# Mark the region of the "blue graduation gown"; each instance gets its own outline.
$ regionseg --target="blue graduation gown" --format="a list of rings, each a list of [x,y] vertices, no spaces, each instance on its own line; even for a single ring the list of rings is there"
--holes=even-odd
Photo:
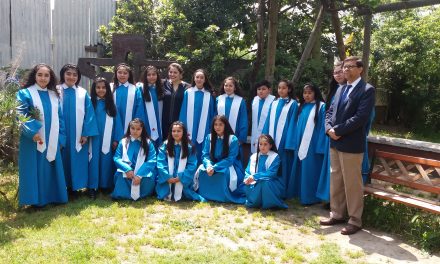
[[[63,113],[66,130],[66,145],[62,152],[63,162],[67,186],[75,190],[86,188],[93,188],[97,184],[93,182],[89,182],[89,173],[88,169],[89,159],[89,142],[84,144],[79,152],[76,149],[76,103],[75,88],[64,88],[63,105]],[[95,113],[89,96],[87,93],[85,97],[84,115],[84,119],[81,136],[89,137],[99,135],[96,122]]]
[[[284,187],[281,178],[278,174],[278,170],[281,163],[281,158],[277,155],[267,170],[265,165],[268,155],[264,155],[260,154],[256,172],[253,176],[256,182],[255,184],[245,185],[246,201],[245,205],[248,207],[267,209],[272,208],[281,208],[285,209],[289,207],[282,201],[282,195],[284,191]],[[249,162],[245,172],[245,179],[252,175],[250,169],[251,162]]]
[[[302,160],[299,159],[298,154],[299,149],[305,130],[307,121],[315,103],[305,103],[299,116],[297,121],[295,122],[296,126],[290,126],[295,128],[292,132],[292,141],[288,140],[287,148],[294,150],[295,156],[293,165],[291,178],[293,182],[293,190],[290,190],[294,196],[299,198],[302,204],[312,204],[322,201],[316,195],[322,167],[327,164],[324,161],[324,154],[329,151],[325,144],[320,144],[326,137],[324,123],[325,125],[325,104],[320,109],[318,119],[315,125],[306,157]]]
[[[292,99],[293,101],[286,117],[286,122],[283,130],[282,135],[276,135],[277,126],[279,122],[279,118],[283,107],[286,103],[286,99],[281,99],[279,98],[275,100],[280,100],[277,107],[275,118],[275,126],[274,130],[275,135],[271,135],[275,141],[277,137],[281,136],[281,140],[278,149],[278,153],[281,159],[281,172],[282,182],[285,188],[285,191],[282,198],[293,198],[293,193],[290,192],[293,183],[290,176],[291,174],[291,170],[294,158],[294,154],[292,150],[288,149],[285,149],[286,139],[291,137],[293,131],[289,128],[290,124],[294,123],[294,120],[298,106],[296,100]],[[269,132],[269,127],[271,119],[270,114],[272,107],[275,104],[272,103],[269,109],[268,116],[264,127],[262,133],[267,135]]]
[[[161,119],[162,113],[160,113],[159,104],[156,87],[153,85],[154,86],[149,86],[149,89],[154,108],[156,118],[158,126],[158,130],[159,138],[154,141],[154,140],[150,139],[153,143],[157,151],[158,147],[159,148],[163,141],[162,132]],[[146,101],[144,100],[142,105],[143,105],[144,120],[145,126],[147,130],[148,135],[151,136],[151,129],[149,123],[148,115],[147,110],[145,106]],[[139,88],[140,90],[143,88]]]
[[[66,140],[64,123],[60,106],[56,109],[52,109],[48,92],[46,91],[38,91],[43,105],[45,120],[44,125],[42,122],[32,118],[20,125],[19,158],[18,156],[19,172],[19,205],[30,205],[43,206],[50,203],[66,203],[68,199],[62,159],[59,146],[53,162],[49,162],[46,157],[47,153],[47,149],[42,153],[38,152],[36,144],[31,138],[36,134],[43,124],[45,127],[45,142],[49,142],[49,133],[51,125],[51,115],[52,111],[57,111],[59,116],[59,137],[58,139],[59,145],[64,146]],[[17,99],[18,103],[17,112],[19,115],[28,116],[30,109],[34,106],[31,95],[27,89],[23,89],[17,92]]]
[[[202,201],[206,201],[204,198],[194,191],[193,186],[193,180],[197,167],[197,158],[195,153],[191,153],[191,145],[190,148],[190,154],[187,158],[187,163],[184,171],[179,173],[178,169],[180,161],[181,145],[174,145],[174,151],[175,155],[174,160],[174,172],[171,176],[169,172],[168,162],[168,158],[166,150],[167,142],[165,142],[159,149],[157,160],[158,178],[156,187],[156,191],[158,199],[163,200],[170,194],[170,190],[168,180],[173,177],[178,177],[183,186],[182,197],[191,200]],[[174,183],[171,189],[174,195]]]
[[[113,199],[128,199],[132,200],[131,195],[131,186],[132,180],[123,177],[123,174],[119,170],[123,171],[125,173],[135,168],[138,154],[142,143],[138,140],[135,140],[130,142],[129,146],[127,150],[127,155],[131,163],[131,164],[125,163],[122,159],[123,152],[122,141],[119,144],[114,156],[114,161],[118,170],[114,176],[115,187],[113,192],[111,195]],[[149,145],[149,151],[143,164],[137,172],[137,176],[142,177],[140,185],[140,199],[153,194],[155,188],[156,178],[156,152],[153,144],[150,140]]]
[[[202,164],[202,158],[203,142],[198,144],[197,139],[198,129],[202,111],[203,101],[204,92],[200,91],[196,91],[195,93],[194,106],[188,106],[188,95],[187,91],[185,91],[182,105],[180,113],[179,120],[185,124],[185,126],[188,126],[188,122],[187,111],[188,107],[194,107],[193,126],[192,135],[191,139],[193,144],[196,148],[196,152],[198,164]],[[215,102],[212,96],[210,96],[207,119],[206,127],[205,129],[204,138],[209,134],[212,125],[212,121],[215,115]]]
[[[116,168],[113,159],[114,152],[110,145],[110,150],[106,155],[102,151],[102,147],[105,127],[106,119],[106,115],[105,100],[99,98],[96,105],[95,112],[99,134],[99,135],[92,137],[92,158],[89,162],[89,187],[95,189],[100,188],[113,189],[114,185],[114,175]],[[112,130],[111,143],[120,141],[123,137],[122,130],[123,132],[122,125],[118,114],[113,119],[113,125]]]
[[[238,139],[234,136],[232,136],[232,141],[229,146],[229,155],[225,158],[221,159],[222,148],[223,144],[228,144],[228,140],[225,141],[219,138],[214,139],[217,140],[214,155],[217,161],[210,160],[210,151],[211,135],[208,135],[204,141],[203,156],[203,164],[205,168],[212,166],[215,172],[212,176],[208,176],[205,170],[200,170],[199,179],[199,187],[198,192],[204,199],[220,202],[229,202],[241,204],[245,203],[243,178],[244,180],[244,172],[242,166],[241,161],[237,159],[238,151]],[[232,192],[229,187],[230,176],[229,167],[233,166],[237,174],[237,189]]]
[[[248,126],[248,118],[245,99],[244,101],[244,97],[241,101],[240,106],[238,110],[237,121],[235,128],[234,127],[235,134],[241,144],[245,143],[247,142]],[[229,120],[229,118],[231,112],[231,108],[233,100],[233,97],[226,97],[225,100],[225,115]],[[217,104],[217,108],[218,106],[218,96],[216,100]]]
[[[123,128],[122,134],[126,134],[127,128],[123,127],[125,126],[125,120],[127,104],[128,88],[122,84],[114,90],[114,94],[116,94],[116,104],[117,112],[121,121]],[[136,118],[140,118],[141,120],[145,120],[145,114],[143,108],[143,102],[141,90],[138,88],[136,88],[133,105],[132,116],[130,121]]]

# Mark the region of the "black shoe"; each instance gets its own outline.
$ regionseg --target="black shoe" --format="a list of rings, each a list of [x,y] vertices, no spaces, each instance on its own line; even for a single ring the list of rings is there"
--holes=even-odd
[[[343,219],[327,218],[329,219],[326,219],[320,220],[320,225],[329,226],[345,223],[347,221]]]
[[[95,200],[96,200],[97,197],[97,193],[95,189],[89,189],[88,191],[88,195],[90,199]]]
[[[78,198],[79,196],[79,192],[77,191],[75,191],[71,189],[69,189],[68,192],[69,198],[70,200],[74,200]]]

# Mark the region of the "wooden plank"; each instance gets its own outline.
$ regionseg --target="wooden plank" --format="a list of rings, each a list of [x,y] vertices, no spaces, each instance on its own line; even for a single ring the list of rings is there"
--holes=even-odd
[[[399,168],[401,171],[403,175],[404,176],[409,179],[411,179],[411,178],[408,173],[408,172],[403,164],[400,160],[396,160],[396,163]]]
[[[393,176],[393,174],[385,159],[381,157],[379,157],[379,159],[385,169],[389,176]]]
[[[430,179],[425,171],[421,165],[417,164],[416,163],[416,167],[419,171],[426,183],[430,185],[433,185]]]
[[[367,186],[364,187],[364,192],[367,193],[371,194],[380,198],[387,200],[404,204],[410,206],[425,210],[436,214],[440,214],[440,206],[435,205],[425,202],[406,197],[399,195],[386,192],[382,190]]]
[[[440,161],[431,159],[420,158],[411,156],[404,155],[393,153],[376,150],[376,153],[377,157],[399,160],[418,164],[431,166],[434,167],[440,167]]]
[[[373,173],[371,175],[371,179],[375,179],[383,181],[401,185],[420,190],[432,193],[439,194],[440,194],[440,187],[433,186],[422,184],[415,182],[411,182],[394,177]]]

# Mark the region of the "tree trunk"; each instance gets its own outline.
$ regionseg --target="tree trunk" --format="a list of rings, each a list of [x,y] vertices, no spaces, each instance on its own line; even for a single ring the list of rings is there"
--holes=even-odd
[[[295,87],[296,87],[304,68],[305,64],[305,63],[310,56],[311,52],[312,49],[316,40],[319,36],[320,30],[321,32],[321,27],[324,16],[324,7],[325,6],[321,5],[318,15],[311,33],[305,47],[300,60],[298,63],[297,67],[294,74],[292,78],[292,82],[294,86]]]
[[[264,44],[265,40],[264,36],[264,32],[265,28],[264,27],[265,5],[265,1],[263,0],[258,0],[257,19],[256,39],[257,45],[256,58],[252,68],[252,71],[249,79],[251,90],[254,85],[263,60]]]
[[[375,14],[383,12],[396,11],[415,8],[440,4],[440,0],[412,0],[408,1],[404,1],[395,3],[383,4],[376,7],[372,9],[364,8],[359,9],[358,14],[359,15],[365,15],[371,13]]]
[[[345,52],[345,48],[344,44],[342,31],[341,27],[341,23],[338,15],[338,11],[334,10],[336,9],[335,2],[334,0],[331,0],[329,4],[331,10],[331,19],[336,39],[337,48],[338,50],[339,58],[342,62],[344,60],[346,56]]]
[[[268,11],[269,16],[268,39],[266,58],[265,79],[272,83],[274,79],[275,61],[276,52],[277,38],[278,20],[279,4],[279,0],[269,0],[269,13]]]
[[[365,81],[368,81],[369,60],[370,51],[371,39],[371,34],[372,18],[372,14],[368,14],[364,16],[364,33],[363,50],[363,54],[362,59],[364,66],[362,76]]]
[[[311,53],[311,59],[320,61],[321,59],[322,52],[321,51],[321,38],[319,37],[315,40]],[[321,4],[321,0],[315,0],[314,15],[316,20],[317,16],[318,17]],[[319,28],[319,32],[317,33],[320,37],[322,33],[321,28]]]

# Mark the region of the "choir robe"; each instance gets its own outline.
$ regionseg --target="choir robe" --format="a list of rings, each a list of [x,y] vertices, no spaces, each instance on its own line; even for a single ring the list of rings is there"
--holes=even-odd
[[[123,177],[123,172],[134,171],[141,146],[141,141],[137,140],[133,140],[129,138],[130,142],[127,151],[127,155],[130,163],[123,162],[123,143],[124,139],[120,141],[114,156],[114,161],[118,170],[116,172],[114,176],[115,187],[111,196],[114,199],[128,199],[132,200],[131,191],[132,180]],[[140,188],[140,198],[144,198],[153,194],[155,187],[157,170],[156,169],[156,152],[153,143],[149,140],[148,153],[145,154],[145,160],[135,175],[141,177]]]
[[[252,174],[251,167],[256,165],[251,161],[256,159],[257,153],[253,153],[251,157],[245,172],[245,181],[251,174],[256,182],[245,186],[246,200],[245,206],[249,207],[266,209],[275,208],[281,208],[286,209],[289,207],[282,201],[282,195],[284,191],[284,187],[280,176],[278,172],[281,161],[280,157],[275,153],[261,154],[260,152],[256,171]],[[268,154],[276,155],[272,162],[270,164],[266,164],[269,156]]]
[[[149,89],[151,97],[151,101],[153,104],[154,109],[154,113],[153,113],[156,119],[156,125],[153,124],[154,128],[150,125],[150,121],[153,122],[153,120],[149,120],[149,114],[146,105],[146,103],[151,103],[144,100],[143,101],[143,106],[144,120],[145,126],[147,130],[147,133],[150,137],[150,140],[152,140],[156,150],[159,148],[162,143],[163,139],[162,134],[162,128],[161,124],[162,116],[162,111],[163,101],[159,101],[158,98],[157,91],[156,87],[153,85],[148,87],[150,88]],[[152,129],[156,130],[158,134],[158,138],[154,140],[151,138],[152,136]],[[142,91],[143,87],[138,88]]]
[[[225,93],[225,115],[228,119],[229,123],[230,123],[233,130],[241,145],[247,142],[248,127],[248,118],[245,99],[237,95],[227,96]],[[241,100],[239,107],[236,111],[238,110],[236,123],[235,127],[232,126],[231,111],[232,104],[234,97],[238,97],[242,99]],[[217,113],[220,114],[219,108],[219,104],[220,96],[216,98],[217,104]]]
[[[117,87],[113,87],[113,93],[114,99],[119,117],[121,121],[123,130],[122,133],[125,134],[128,128],[128,123],[135,118],[140,118],[141,120],[145,120],[145,114],[143,108],[143,102],[141,90],[137,88],[132,84],[125,82],[127,83],[121,84]],[[131,120],[126,120],[126,116],[128,101],[127,103],[129,89],[135,89],[135,93],[133,98],[132,107],[132,112],[131,117],[127,118]]]
[[[198,180],[196,180],[196,185],[198,185],[198,193],[203,197],[208,200],[220,202],[230,202],[240,204],[245,204],[244,184],[243,182],[244,176],[244,172],[242,166],[241,161],[237,159],[239,145],[237,137],[233,135],[230,136],[229,142],[224,142],[223,138],[216,137],[217,140],[214,153],[214,158],[218,160],[216,161],[211,160],[210,153],[211,135],[208,135],[205,140],[203,151],[203,164],[201,164],[198,170]],[[231,165],[236,172],[237,178],[236,184],[232,186],[236,189],[231,191],[230,184],[231,186],[231,169]],[[229,152],[227,157],[223,158],[221,154],[222,152],[223,144],[229,144]],[[212,166],[215,172],[211,177],[206,172],[206,168]]]
[[[28,205],[43,206],[50,203],[66,203],[68,200],[62,159],[60,151],[60,146],[64,146],[66,140],[64,122],[61,108],[57,98],[57,108],[53,110],[48,89],[42,89],[36,85],[43,107],[44,121],[39,121],[30,116],[30,110],[35,107],[30,93],[28,89],[23,89],[17,92],[17,102],[18,100],[17,113],[21,116],[26,116],[28,121],[20,123],[20,133],[18,163],[19,167],[19,206]],[[59,118],[59,133],[56,151],[55,160],[50,163],[46,157],[48,149],[43,152],[37,151],[37,144],[33,140],[34,135],[38,133],[39,130],[43,125],[46,132],[44,140],[48,145],[52,119],[51,115],[52,111],[56,111]]]
[[[62,150],[63,163],[65,174],[67,187],[68,187],[75,191],[85,188],[95,188],[97,183],[90,179],[88,167],[89,161],[89,140],[84,144],[78,152],[77,145],[78,138],[76,126],[77,126],[76,119],[77,98],[75,89],[81,89],[85,91],[84,106],[84,111],[83,122],[80,136],[89,137],[95,136],[99,134],[96,121],[95,112],[90,98],[87,92],[81,87],[76,86],[72,87],[68,87],[64,84],[59,87],[62,94],[62,104],[63,114],[66,131],[66,146]]]
[[[292,131],[288,133],[290,124],[294,122],[294,120],[298,106],[296,100],[290,99],[291,104],[288,106],[287,99],[282,99],[278,98],[278,99],[272,102],[265,125],[263,129],[262,134],[270,134],[275,141],[275,142],[279,141],[279,145],[278,143],[277,146],[278,153],[281,159],[281,172],[280,172],[285,190],[282,196],[284,198],[293,198],[293,193],[289,190],[292,190],[293,183],[291,179],[291,170],[294,158],[294,154],[292,150],[286,149],[285,148],[286,139],[291,137]],[[285,124],[282,133],[277,134],[277,128],[280,121],[280,116],[284,107],[289,107],[285,120]],[[270,133],[271,113],[272,109],[276,101],[279,101],[276,109],[274,121],[274,131]]]
[[[175,198],[176,184],[170,185],[167,181],[173,177],[178,177],[183,187],[182,194],[181,192],[182,197],[189,200],[206,201],[204,198],[194,191],[193,186],[193,181],[194,175],[197,169],[197,158],[195,153],[191,153],[192,146],[189,146],[189,155],[186,159],[187,161],[183,171],[178,172],[179,164],[183,161],[180,159],[181,151],[181,144],[174,144],[174,168],[171,176],[168,164],[169,160],[166,149],[167,145],[166,141],[159,149],[157,160],[158,178],[156,188],[157,198],[161,200],[168,199],[168,197],[171,193],[171,199]]]
[[[177,90],[174,92],[173,86],[170,80],[165,80],[163,84],[164,92],[163,106],[162,125],[162,133],[163,139],[167,139],[169,128],[174,121],[178,121],[183,100],[185,91],[190,85],[187,83],[182,81],[179,85]]]
[[[196,148],[196,152],[198,164],[202,163],[203,140],[200,142],[197,141],[197,137],[202,113],[204,94],[209,92],[203,89],[201,90],[195,87],[192,87],[185,91],[181,110],[179,120],[184,123],[188,130],[189,136],[193,144]],[[203,139],[209,134],[212,125],[212,121],[215,115],[215,102],[210,93],[209,96],[209,104],[207,107],[207,119],[205,123],[206,124],[204,133],[203,134]],[[188,105],[188,92],[191,92],[191,90],[195,91],[194,97],[194,105]],[[188,120],[189,118],[193,119],[192,133],[190,133],[190,128],[188,128]],[[194,109],[194,113],[192,117],[187,116],[187,111],[189,107]]]
[[[286,143],[286,148],[294,150],[294,160],[291,173],[291,177],[293,184],[293,190],[289,190],[289,193],[293,193],[294,197],[299,198],[301,204],[312,204],[322,201],[317,195],[319,181],[322,168],[327,165],[324,158],[328,151],[327,145],[321,143],[326,141],[325,126],[325,104],[322,103],[318,113],[319,115],[316,124],[314,124],[314,120],[311,119],[314,125],[311,138],[305,158],[300,161],[299,154],[300,148],[304,136],[306,132],[306,127],[310,114],[315,111],[315,103],[305,103],[300,114],[299,113],[298,120],[290,127],[289,134],[290,136]]]
[[[110,150],[105,154],[102,149],[107,115],[104,99],[98,99],[96,104],[95,113],[99,133],[100,134],[91,138],[91,158],[89,162],[89,184],[90,188],[96,189],[98,188],[113,189],[114,185],[114,175],[116,168],[113,159],[114,152],[112,148],[113,142],[118,142],[122,139],[123,135],[122,123],[121,122],[118,113],[115,117],[111,117],[113,120],[113,124],[111,128]]]
[[[266,98],[262,99],[258,96],[255,96],[252,102],[252,120],[251,143],[251,153],[257,152],[258,145],[258,139],[261,134],[268,116],[268,112],[271,104],[276,97],[272,95],[268,95]]]
[[[366,133],[367,139],[365,142],[365,148],[362,165],[362,175],[364,184],[366,184],[368,180],[368,176],[370,172],[370,165],[368,151],[368,137],[371,127],[372,124],[375,117],[375,111],[374,108],[370,115],[370,118],[366,126]]]

